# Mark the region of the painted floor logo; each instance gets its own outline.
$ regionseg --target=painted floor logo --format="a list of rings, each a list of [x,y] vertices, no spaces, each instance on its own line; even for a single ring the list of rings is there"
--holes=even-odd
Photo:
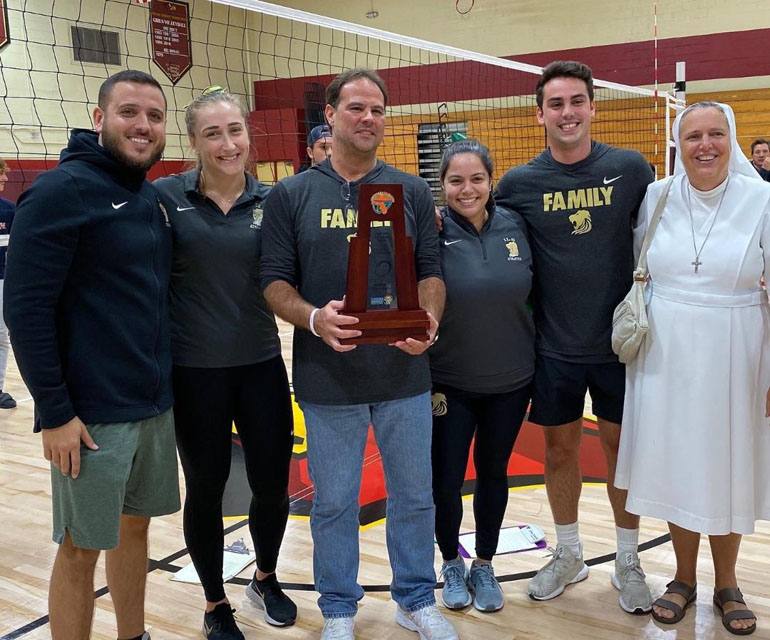
[[[510,488],[544,485],[544,446],[542,429],[525,420],[508,464],[508,484]],[[384,520],[387,495],[381,459],[370,425],[364,456],[362,481],[359,499],[360,508],[359,524],[365,527]],[[305,425],[303,415],[297,404],[293,400],[294,420],[294,445],[290,467],[289,490],[291,515],[309,517],[314,492],[308,468]],[[227,485],[223,502],[223,512],[226,517],[248,517],[250,498],[242,448],[237,434],[234,429],[233,437],[231,474]],[[580,459],[584,482],[606,482],[606,464],[594,422],[584,418],[584,437],[582,443]],[[475,488],[476,472],[471,455],[467,466],[463,488],[463,495],[471,495]]]

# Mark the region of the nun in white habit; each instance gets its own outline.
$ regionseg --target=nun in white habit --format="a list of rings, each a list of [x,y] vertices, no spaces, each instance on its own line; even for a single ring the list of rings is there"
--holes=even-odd
[[[637,359],[627,367],[625,402],[615,486],[628,490],[627,511],[668,521],[677,560],[676,575],[663,596],[654,603],[653,617],[666,624],[679,621],[695,598],[697,553],[701,534],[709,534],[715,568],[715,601],[726,630],[743,636],[756,630],[756,618],[746,607],[737,588],[735,569],[741,534],[753,533],[756,519],[770,520],[770,313],[761,278],[770,279],[770,183],[760,180],[737,144],[733,111],[727,104],[695,103],[678,116],[673,128],[677,154],[673,183],[648,252],[650,280],[647,290],[650,329]],[[668,180],[649,185],[634,233],[636,251],[640,248],[647,225]]]

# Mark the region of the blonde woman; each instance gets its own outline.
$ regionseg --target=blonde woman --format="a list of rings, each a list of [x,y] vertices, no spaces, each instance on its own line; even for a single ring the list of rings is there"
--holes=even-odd
[[[282,591],[274,573],[289,511],[287,484],[293,436],[289,388],[274,316],[267,309],[258,281],[261,234],[261,206],[269,190],[244,170],[249,156],[249,138],[244,110],[237,98],[217,87],[206,91],[187,107],[185,126],[199,165],[191,171],[156,181],[172,225],[174,247],[170,295],[172,323],[173,376],[177,443],[186,481],[184,528],[186,542],[206,595],[203,634],[211,640],[241,640],[243,636],[236,624],[222,582],[223,542],[222,498],[231,467],[231,426],[234,422],[243,450],[252,497],[248,524],[257,555],[257,570],[246,595],[263,610],[267,623],[278,626],[294,624],[297,607]]]

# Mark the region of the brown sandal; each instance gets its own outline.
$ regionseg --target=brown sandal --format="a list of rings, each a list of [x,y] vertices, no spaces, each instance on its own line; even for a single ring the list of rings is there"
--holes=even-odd
[[[681,581],[673,580],[667,584],[665,594],[653,602],[653,606],[664,608],[674,613],[673,617],[662,617],[652,610],[652,617],[657,621],[663,624],[673,624],[679,622],[684,616],[688,607],[695,602],[697,595],[697,583],[691,586]],[[684,608],[677,603],[663,597],[670,593],[682,596],[685,600]]]
[[[756,629],[756,616],[750,609],[741,609],[725,612],[723,608],[724,604],[728,602],[735,602],[746,605],[745,601],[739,588],[725,588],[719,591],[715,589],[713,598],[713,602],[721,617],[723,625],[730,633],[737,635],[751,635]],[[749,619],[754,619],[754,624],[744,629],[733,628],[730,624],[733,621]]]

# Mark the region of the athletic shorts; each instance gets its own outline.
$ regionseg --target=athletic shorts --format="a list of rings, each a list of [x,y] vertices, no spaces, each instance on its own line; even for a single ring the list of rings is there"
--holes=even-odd
[[[619,362],[595,364],[568,362],[537,354],[536,361],[529,421],[544,426],[558,426],[578,420],[583,416],[586,392],[590,393],[594,415],[610,422],[620,424],[622,420],[625,389],[625,366]]]
[[[99,449],[94,452],[81,444],[80,452],[81,460],[80,475],[75,479],[63,476],[59,469],[51,465],[53,508],[53,541],[62,544],[68,531],[75,547],[108,551],[118,546],[121,514],[148,517],[170,514],[180,509],[179,489],[173,415],[174,410],[170,409],[160,415],[136,422],[90,424],[86,427]]]

